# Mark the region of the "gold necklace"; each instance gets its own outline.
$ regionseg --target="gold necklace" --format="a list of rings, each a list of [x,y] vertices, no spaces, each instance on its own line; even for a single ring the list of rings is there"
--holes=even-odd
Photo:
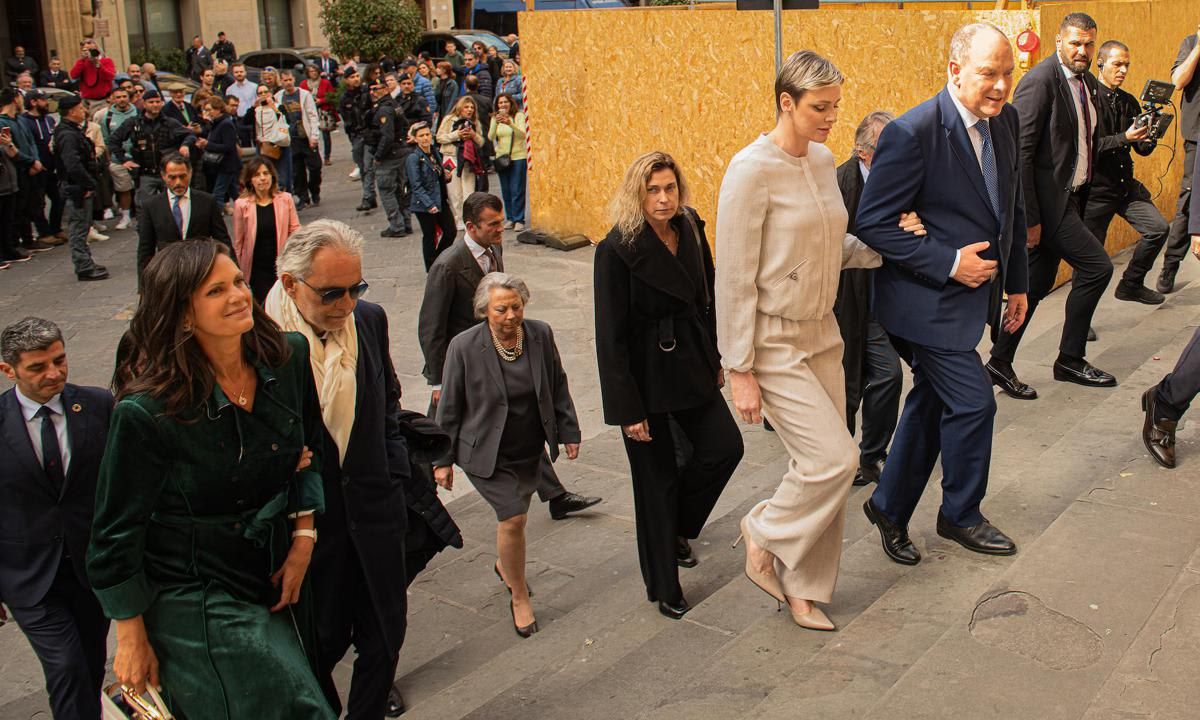
[[[244,407],[247,405],[249,400],[246,396],[244,392],[251,376],[247,374],[234,400],[239,406]],[[228,390],[224,391],[229,395]],[[224,386],[221,387],[225,389]]]
[[[523,327],[519,326],[517,332],[517,342],[515,348],[509,349],[504,347],[493,331],[491,333],[493,344],[500,358],[507,362],[513,362],[519,358],[523,353]]]

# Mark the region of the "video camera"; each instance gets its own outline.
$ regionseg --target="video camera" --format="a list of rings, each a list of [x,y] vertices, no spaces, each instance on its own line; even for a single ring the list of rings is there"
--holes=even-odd
[[[1134,118],[1134,127],[1139,128],[1149,126],[1148,140],[1158,140],[1164,137],[1174,118],[1172,114],[1162,112],[1162,106],[1171,102],[1171,97],[1176,89],[1173,83],[1152,80],[1147,81],[1140,98],[1143,112]]]

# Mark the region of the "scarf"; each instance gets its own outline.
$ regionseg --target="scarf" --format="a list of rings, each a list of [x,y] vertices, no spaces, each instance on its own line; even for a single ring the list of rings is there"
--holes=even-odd
[[[327,333],[323,342],[304,318],[293,300],[284,290],[281,281],[277,281],[268,294],[264,307],[267,314],[279,324],[282,330],[302,333],[309,342],[311,366],[320,401],[322,417],[326,428],[339,450],[339,463],[344,460],[355,418],[357,386],[356,374],[358,353],[357,330],[353,314],[347,317],[345,327]]]

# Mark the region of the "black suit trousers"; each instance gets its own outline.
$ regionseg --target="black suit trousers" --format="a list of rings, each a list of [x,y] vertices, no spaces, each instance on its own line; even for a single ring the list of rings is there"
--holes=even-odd
[[[11,607],[11,614],[29,641],[43,668],[53,717],[57,720],[97,720],[101,711],[99,698],[104,677],[109,623],[92,591],[80,583],[68,559],[64,559],[47,595],[36,606],[24,608]]]
[[[1026,329],[1030,324],[1038,304],[1052,290],[1061,260],[1065,260],[1074,270],[1066,305],[1064,326],[1060,343],[1060,352],[1066,356],[1081,359],[1086,356],[1087,335],[1097,306],[1112,276],[1113,265],[1102,242],[1091,233],[1083,222],[1084,198],[1077,192],[1071,195],[1065,215],[1052,236],[1043,235],[1038,245],[1029,251],[1029,307],[1025,322],[1016,333],[1002,332],[991,350],[992,357],[1011,363]]]
[[[1171,222],[1164,262],[1164,268],[1177,268],[1187,254],[1190,247],[1190,235],[1188,231],[1189,214],[1192,209],[1190,202],[1194,180],[1193,175],[1196,158],[1197,140],[1184,140],[1184,151],[1183,172],[1176,214]]]
[[[1200,329],[1197,329],[1180,357],[1174,370],[1164,378],[1156,388],[1156,400],[1160,418],[1178,421],[1188,409],[1191,403],[1200,392]]]
[[[646,444],[623,437],[631,468],[639,557],[643,577],[649,598],[674,603],[682,599],[676,560],[677,537],[693,539],[698,536],[744,452],[741,436],[721,393],[714,393],[711,401],[699,407],[670,413],[649,413],[648,418],[651,441]],[[694,449],[685,467],[677,467],[673,427],[678,429]]]
[[[1145,279],[1168,237],[1169,227],[1167,221],[1153,204],[1151,196],[1144,186],[1135,182],[1133,187],[1129,189],[1094,191],[1089,195],[1084,218],[1087,228],[1102,244],[1105,240],[1114,215],[1120,215],[1141,235],[1128,265],[1122,276],[1122,282],[1128,285],[1143,285]]]
[[[853,363],[860,371],[855,373],[853,381],[848,368],[846,374],[847,420],[850,433],[854,434],[857,415],[861,405],[862,413],[861,422],[860,455],[862,464],[885,460],[887,449],[897,426],[903,382],[899,356],[882,326],[872,318],[868,318],[862,352],[859,358],[844,357],[843,364],[847,368]]]
[[[318,642],[318,680],[329,703],[337,715],[341,717],[342,705],[333,676],[335,668],[352,645],[356,651],[346,709],[346,720],[378,720],[384,717],[399,658],[399,649],[392,653],[387,646],[359,559],[347,538],[330,538],[345,548],[341,562],[329,562],[324,571],[330,574],[314,587]]]

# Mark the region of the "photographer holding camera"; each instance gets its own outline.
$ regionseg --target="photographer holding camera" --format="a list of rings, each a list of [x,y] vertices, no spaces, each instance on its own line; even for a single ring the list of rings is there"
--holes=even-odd
[[[1128,265],[1114,293],[1118,300],[1155,304],[1163,303],[1164,295],[1144,286],[1145,278],[1166,241],[1169,228],[1167,221],[1154,205],[1150,194],[1143,184],[1134,178],[1131,149],[1143,156],[1150,156],[1157,144],[1150,124],[1134,122],[1143,111],[1134,96],[1122,89],[1131,63],[1129,47],[1119,41],[1109,40],[1101,46],[1098,54],[1099,84],[1097,96],[1101,137],[1098,144],[1096,165],[1084,218],[1085,224],[1094,236],[1103,242],[1114,215],[1120,215],[1141,235]]]
[[[78,93],[88,103],[89,111],[91,105],[105,100],[110,92],[116,72],[113,60],[103,55],[95,40],[88,38],[80,41],[80,56],[70,71],[70,77],[78,83]]]
[[[1166,293],[1173,292],[1176,273],[1180,264],[1188,252],[1190,242],[1188,228],[1190,203],[1196,157],[1197,142],[1200,137],[1200,46],[1200,26],[1197,32],[1190,34],[1182,41],[1178,55],[1172,67],[1171,80],[1182,94],[1179,106],[1179,119],[1184,148],[1183,173],[1177,206],[1177,213],[1171,223],[1162,272],[1158,281],[1158,291]]]

